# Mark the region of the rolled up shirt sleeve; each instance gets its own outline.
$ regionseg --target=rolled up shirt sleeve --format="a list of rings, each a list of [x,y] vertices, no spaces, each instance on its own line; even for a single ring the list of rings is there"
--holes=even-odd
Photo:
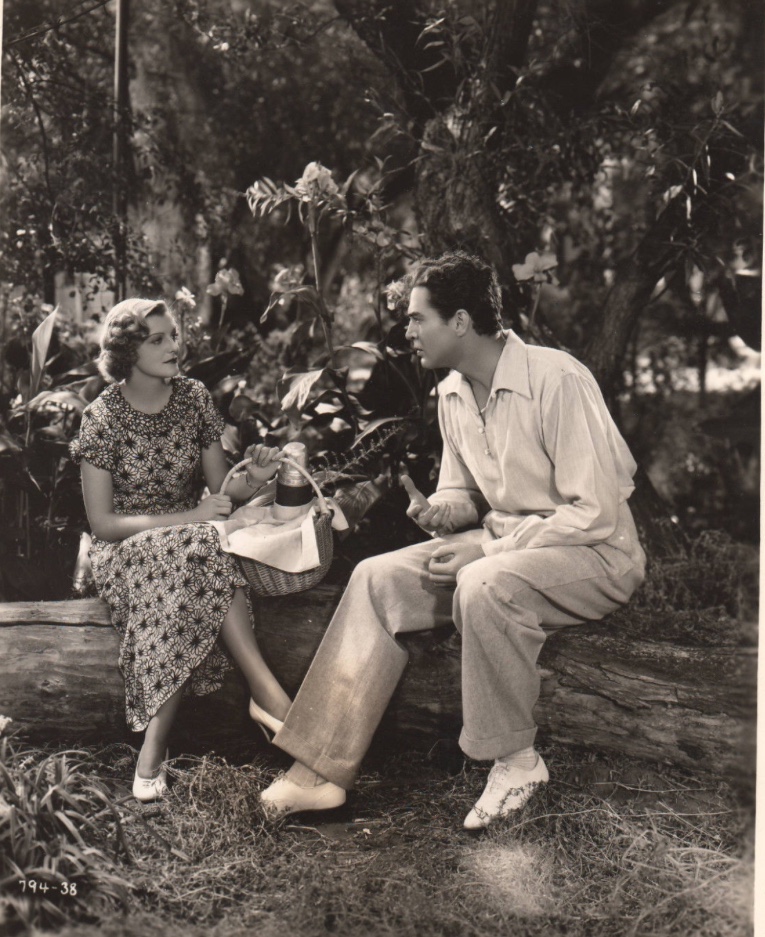
[[[624,500],[620,486],[619,472],[614,456],[610,419],[594,379],[570,372],[562,375],[555,385],[546,391],[541,401],[543,445],[553,465],[555,487],[563,502],[547,515],[531,514],[521,520],[510,534],[484,544],[484,551],[488,556],[507,550],[529,549],[548,546],[589,545],[607,540],[616,530],[620,501]]]

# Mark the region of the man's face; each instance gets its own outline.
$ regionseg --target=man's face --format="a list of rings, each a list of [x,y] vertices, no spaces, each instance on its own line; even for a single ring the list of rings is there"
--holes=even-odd
[[[423,367],[429,369],[455,367],[458,360],[459,340],[454,328],[455,318],[445,322],[430,302],[430,294],[427,286],[417,286],[412,289],[407,313],[408,323],[405,335],[419,358]]]

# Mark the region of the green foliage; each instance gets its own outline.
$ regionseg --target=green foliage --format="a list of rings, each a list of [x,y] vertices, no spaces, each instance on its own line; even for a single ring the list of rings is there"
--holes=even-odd
[[[61,574],[52,558],[60,551],[70,555],[65,564],[71,570],[79,534],[85,523],[78,474],[68,458],[67,444],[78,428],[82,411],[104,386],[93,362],[95,348],[85,328],[61,317],[34,297],[16,290],[3,290],[0,299],[4,340],[0,376],[0,502],[4,519],[0,538],[6,558],[2,572],[0,595],[5,596],[12,582],[24,594],[28,585],[25,574],[17,566],[17,557],[41,560],[49,565],[46,585],[55,590],[61,588]]]
[[[649,573],[633,604],[659,614],[668,613],[674,610],[689,612],[719,609],[733,618],[739,617],[747,605],[751,610],[751,596],[756,590],[756,570],[752,564],[752,551],[733,541],[730,536],[720,531],[708,530],[701,533],[691,542],[687,557],[679,559],[652,560],[649,566]]]
[[[626,607],[616,612],[608,619],[619,632],[651,641],[662,641],[692,647],[757,646],[759,563],[758,548],[740,544],[721,531],[705,530],[692,540],[686,557],[672,558],[649,557],[646,580]]]
[[[642,243],[654,245],[650,265],[659,280],[614,383],[634,395],[638,360],[650,353],[655,376],[691,363],[700,374],[740,325],[728,321],[719,299],[726,284],[741,298],[740,283],[757,283],[760,228],[762,86],[757,81],[757,13],[749,3],[681,5],[613,2],[598,19],[553,0],[539,0],[527,37],[519,29],[514,52],[494,27],[504,5],[421,2],[416,4],[225,2],[219,0],[147,1],[131,7],[132,108],[126,185],[131,197],[129,276],[133,290],[173,295],[204,250],[215,272],[213,322],[202,321],[190,291],[176,295],[187,372],[205,381],[230,424],[225,441],[232,456],[260,437],[279,443],[300,432],[316,460],[340,458],[383,419],[399,420],[366,477],[393,480],[402,461],[425,489],[434,481],[439,445],[432,404],[433,377],[413,362],[385,303],[384,286],[425,250],[458,245],[485,251],[502,269],[510,319],[536,339],[581,351],[610,330],[593,333],[603,307]],[[56,271],[90,271],[108,285],[112,278],[112,11],[108,4],[69,16],[55,0],[6,4],[5,84],[3,208],[10,222],[0,237],[0,265],[6,279],[50,300]],[[39,306],[6,334],[0,447],[12,472],[15,521],[65,518],[50,492],[59,487],[74,522],[75,476],[52,459],[76,428],[79,403],[94,387],[86,338],[71,331],[70,376],[48,374],[39,394],[10,409],[29,363],[11,363],[29,352],[32,331],[43,318]],[[165,215],[176,217],[178,236],[150,243],[146,232]],[[652,239],[649,232],[663,218],[673,220],[669,235]],[[26,485],[30,508],[16,498]]]
[[[97,5],[85,15],[65,16],[56,0],[37,0],[6,5],[3,56],[4,76],[2,206],[7,223],[0,234],[0,274],[5,282],[23,283],[29,291],[52,301],[54,273],[62,269],[91,274],[105,283],[112,283],[114,214],[112,204],[112,132],[115,118],[112,101],[112,53],[113,19],[105,4]],[[127,254],[136,284],[155,286],[143,233],[130,229],[127,233]]]
[[[0,913],[0,920],[9,929],[59,926],[69,920],[95,921],[127,905],[132,887],[116,865],[120,857],[128,854],[119,808],[107,786],[97,776],[99,766],[87,752],[74,750],[48,754],[4,737],[0,741]]]
[[[362,181],[354,171],[340,187],[329,170],[318,162],[310,162],[294,185],[278,184],[269,179],[256,181],[247,189],[247,201],[256,220],[294,204],[311,244],[313,282],[305,282],[305,268],[282,266],[273,283],[271,300],[260,321],[266,321],[273,311],[290,312],[299,321],[303,307],[309,310],[310,321],[321,324],[326,364],[305,370],[289,369],[276,386],[281,408],[293,430],[302,432],[331,484],[350,480],[363,464],[372,475],[357,479],[364,482],[381,473],[390,478],[397,474],[399,462],[424,454],[409,444],[433,438],[433,416],[425,404],[433,379],[416,364],[407,370],[402,367],[402,358],[410,359],[407,349],[395,346],[395,324],[385,323],[382,307],[383,284],[378,280],[374,314],[380,339],[376,342],[356,341],[336,350],[333,333],[337,314],[328,298],[320,254],[322,223],[339,222],[340,235],[372,252],[379,278],[390,254],[416,256],[417,249],[406,233],[390,225],[379,197],[385,176],[380,165]],[[372,359],[373,368],[366,368],[366,377],[352,386],[349,382],[350,368],[338,366],[341,349],[350,357]],[[405,393],[398,406],[389,392],[394,384]],[[327,472],[331,461],[346,467]],[[380,457],[372,467],[370,452],[376,452]],[[380,378],[388,393],[380,394]]]

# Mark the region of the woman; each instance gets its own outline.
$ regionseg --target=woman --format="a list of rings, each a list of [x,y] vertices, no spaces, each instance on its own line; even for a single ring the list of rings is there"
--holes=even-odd
[[[133,781],[133,795],[143,801],[154,800],[166,792],[165,760],[168,735],[184,690],[200,696],[218,689],[231,665],[218,637],[245,676],[251,693],[250,715],[263,726],[278,731],[291,702],[261,657],[252,627],[246,581],[232,556],[222,552],[216,529],[206,521],[224,520],[232,511],[232,499],[246,501],[276,472],[280,450],[257,445],[245,452],[253,460],[245,474],[230,483],[227,496],[218,493],[228,468],[221,443],[224,422],[202,383],[179,375],[176,322],[163,302],[131,298],[116,305],[106,317],[98,367],[110,385],[84,411],[80,435],[69,447],[73,460],[80,464],[85,505],[93,536],[91,556],[95,581],[121,639],[119,665],[125,679],[127,720],[132,731],[146,730]],[[200,468],[211,494],[197,502]]]

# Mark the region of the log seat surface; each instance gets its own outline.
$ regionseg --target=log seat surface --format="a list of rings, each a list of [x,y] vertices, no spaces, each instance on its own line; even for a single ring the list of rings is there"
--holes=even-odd
[[[539,659],[543,687],[535,715],[543,738],[688,768],[700,773],[721,777],[752,773],[755,737],[756,649],[732,646],[695,648],[623,636],[608,628],[608,621],[559,630],[546,641]],[[133,738],[125,729],[123,683],[117,666],[118,636],[110,626],[108,608],[99,598],[64,601],[0,603],[0,714],[13,718],[26,738],[71,743]],[[440,629],[404,637],[410,661],[374,744],[431,748],[437,739],[456,739],[460,724],[460,645],[454,629]],[[298,689],[343,590],[340,585],[325,584],[288,597],[255,600],[257,638],[270,665],[290,694]],[[246,712],[247,691],[243,681],[234,672],[217,694],[185,700],[179,718],[179,732],[213,746],[254,731]]]

